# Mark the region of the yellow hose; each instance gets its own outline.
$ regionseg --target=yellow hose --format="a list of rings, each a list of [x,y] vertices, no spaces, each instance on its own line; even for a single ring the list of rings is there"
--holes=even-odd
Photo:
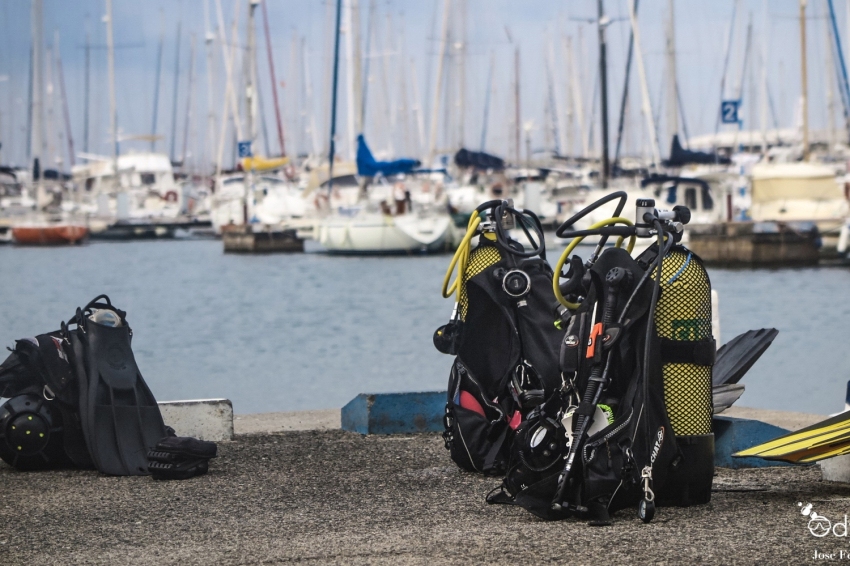
[[[481,221],[479,213],[476,211],[470,216],[467,231],[457,249],[451,261],[443,281],[442,292],[442,296],[446,298],[450,297],[452,293],[457,292],[457,301],[459,304],[461,297],[461,290],[463,282],[463,278],[466,272],[470,251],[470,242],[476,231]],[[453,282],[449,284],[450,278],[456,267],[457,267],[458,274]]]
[[[560,257],[554,269],[553,286],[554,293],[558,301],[567,308],[573,310],[579,307],[579,303],[571,303],[564,298],[560,290],[560,285],[561,271],[570,255],[575,248],[584,238],[584,236],[573,238]],[[622,224],[629,226],[633,225],[632,221],[623,217],[613,217],[598,222],[590,226],[589,230],[595,230],[609,225]],[[627,246],[627,250],[631,255],[636,239],[636,235],[631,235]],[[621,236],[617,239],[616,247],[621,247],[624,238]]]

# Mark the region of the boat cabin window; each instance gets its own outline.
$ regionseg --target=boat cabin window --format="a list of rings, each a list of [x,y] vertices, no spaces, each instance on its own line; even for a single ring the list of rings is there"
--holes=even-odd
[[[712,198],[710,189],[705,186],[701,187],[702,198],[703,210],[713,210],[714,206],[713,198]]]
[[[693,187],[686,187],[684,193],[684,205],[690,209],[694,211],[697,207],[697,202],[696,189]]]
[[[140,176],[141,184],[146,185],[154,185],[156,181],[155,174],[153,173],[141,173]]]

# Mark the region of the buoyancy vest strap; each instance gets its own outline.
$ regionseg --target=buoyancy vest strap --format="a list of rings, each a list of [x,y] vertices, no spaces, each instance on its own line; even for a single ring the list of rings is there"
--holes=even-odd
[[[485,473],[493,469],[496,458],[500,452],[509,431],[509,427],[505,426],[497,439],[493,443],[485,458],[483,466],[483,470]]]
[[[715,364],[716,354],[716,342],[714,338],[708,338],[697,341],[679,341],[661,337],[660,340],[660,350],[662,363],[690,363],[705,366],[709,366]]]

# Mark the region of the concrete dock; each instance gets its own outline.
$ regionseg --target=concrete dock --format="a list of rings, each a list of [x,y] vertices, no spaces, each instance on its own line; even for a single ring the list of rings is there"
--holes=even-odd
[[[815,511],[838,526],[850,510],[850,486],[823,481],[817,466],[717,471],[711,504],[694,508],[660,508],[654,522],[644,526],[631,509],[617,513],[613,527],[593,528],[580,521],[544,522],[518,508],[486,505],[484,497],[500,480],[462,472],[452,463],[439,434],[364,436],[339,430],[339,410],[235,416],[236,441],[219,443],[219,457],[211,462],[209,475],[184,481],[158,482],[146,477],[107,477],[92,471],[64,470],[24,474],[0,464],[0,564],[278,564],[295,562],[317,564],[436,564],[535,563],[588,564],[780,564],[814,562],[815,553],[846,560],[849,547],[844,536],[814,537],[797,503],[811,503]],[[774,419],[820,417],[776,414]]]

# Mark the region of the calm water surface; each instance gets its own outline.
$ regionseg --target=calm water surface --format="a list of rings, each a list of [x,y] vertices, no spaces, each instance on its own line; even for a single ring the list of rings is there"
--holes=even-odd
[[[334,257],[319,253],[259,256],[224,256],[220,241],[101,243],[71,248],[36,248],[0,247],[0,346],[12,346],[14,339],[53,330],[95,295],[105,293],[126,312],[134,332],[134,351],[144,377],[159,400],[217,397],[231,398],[237,413],[341,407],[358,393],[445,389],[451,358],[434,350],[432,332],[449,318],[452,302],[440,296],[440,284],[450,256],[406,257]],[[842,410],[850,360],[850,270],[835,268],[749,271],[709,270],[720,297],[722,342],[748,329],[773,326],[781,330],[776,342],[743,380],[748,389],[739,403],[746,406],[823,413]]]

